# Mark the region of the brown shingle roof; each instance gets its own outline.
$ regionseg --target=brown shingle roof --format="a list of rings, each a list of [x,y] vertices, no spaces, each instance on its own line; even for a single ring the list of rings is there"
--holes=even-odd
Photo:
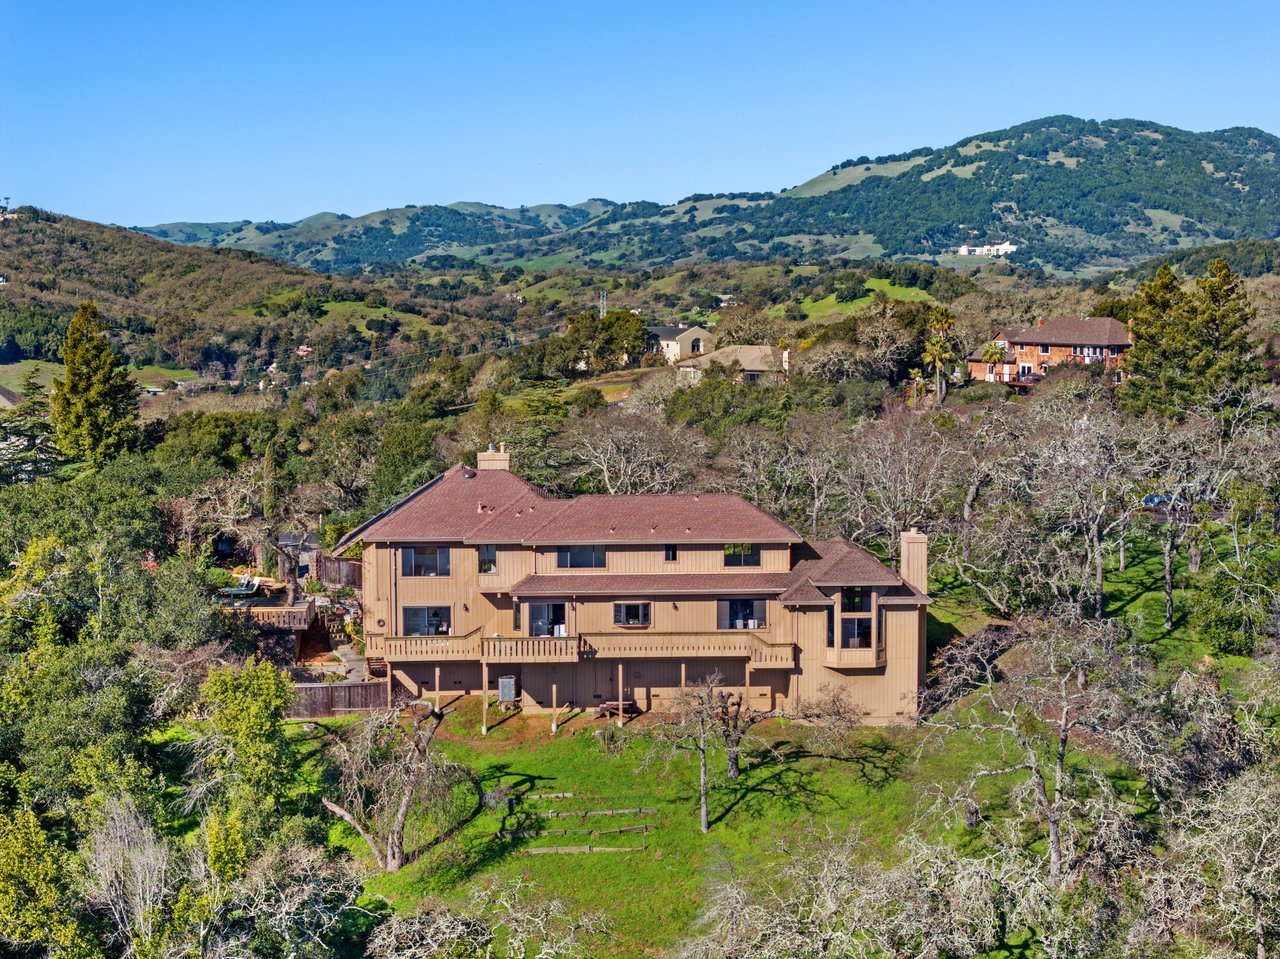
[[[537,545],[641,543],[796,543],[802,540],[795,530],[739,497],[731,494],[642,494],[638,495],[586,495],[564,502],[563,508],[548,515],[545,523],[524,538],[523,543]]]
[[[564,574],[536,574],[528,576],[510,588],[512,595],[520,597],[593,595],[620,596],[658,595],[669,596],[708,594],[782,593],[787,587],[791,573],[750,573],[727,572],[723,573],[645,574],[572,573]]]
[[[1111,317],[1059,317],[1046,320],[1041,325],[1006,331],[997,338],[1011,343],[1056,345],[1061,346],[1109,346],[1126,347],[1131,345],[1125,324]]]
[[[336,550],[341,550],[357,540],[388,541],[420,539],[461,541],[472,531],[487,525],[499,513],[506,513],[519,504],[561,504],[552,497],[506,470],[476,470],[459,464],[420,487],[407,497],[343,537]]]
[[[24,400],[22,395],[4,386],[0,386],[0,408],[13,408],[19,406]]]
[[[711,543],[741,542],[762,543],[797,543],[802,539],[794,529],[733,494],[588,495],[561,501],[504,470],[473,470],[459,464],[344,537],[338,545],[339,551],[358,539],[371,541],[448,540],[472,543],[519,543],[529,545]]]
[[[790,585],[781,597],[782,602],[793,605],[828,602],[829,598],[818,587],[854,585],[899,587],[903,582],[899,576],[865,550],[841,538],[811,543],[805,543],[793,548],[793,566]]]

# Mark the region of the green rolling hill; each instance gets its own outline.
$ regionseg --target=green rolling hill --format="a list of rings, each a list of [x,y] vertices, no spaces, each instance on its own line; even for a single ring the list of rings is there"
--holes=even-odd
[[[411,262],[427,255],[450,253],[499,264],[647,267],[687,262],[827,256],[921,258],[961,264],[953,252],[962,243],[1010,240],[1020,246],[1013,259],[1062,272],[1091,273],[1128,267],[1154,257],[1222,241],[1280,236],[1280,138],[1251,127],[1196,133],[1137,119],[1097,121],[1057,116],[973,136],[941,149],[922,148],[898,155],[849,159],[783,193],[693,195],[677,203],[589,201],[575,205],[547,204],[511,209],[475,202],[397,208],[354,217],[324,213],[293,223],[177,223],[136,229],[175,242],[254,251],[322,271],[356,273],[376,264]]]

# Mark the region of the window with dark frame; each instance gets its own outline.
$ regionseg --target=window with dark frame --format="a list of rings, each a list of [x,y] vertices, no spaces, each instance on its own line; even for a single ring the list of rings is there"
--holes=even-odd
[[[450,547],[424,546],[416,547],[401,547],[402,575],[406,577],[437,576],[450,576]]]
[[[734,598],[717,600],[717,630],[760,629],[766,628],[766,618],[767,600],[751,598]]]
[[[567,631],[566,626],[566,602],[529,602],[528,609],[529,636],[538,637],[565,636]]]
[[[664,547],[664,562],[676,562],[678,558],[678,546],[669,544]]]
[[[423,606],[421,607],[404,607],[403,612],[403,620],[404,636],[451,636],[451,626],[452,610],[450,606]]]
[[[868,587],[858,586],[849,586],[841,588],[841,612],[845,614],[854,613],[870,613],[872,608],[872,593]]]
[[[557,547],[557,567],[562,569],[571,568],[592,568],[601,569],[606,568],[607,552],[605,547],[601,545],[575,545]]]
[[[624,626],[649,626],[651,622],[651,602],[627,602],[625,603],[614,603],[614,624]]]
[[[724,567],[759,567],[761,563],[759,544],[738,543],[724,545]]]
[[[478,571],[482,574],[493,573],[497,571],[496,556],[496,545],[480,545],[477,550],[478,556]]]
[[[1050,346],[1046,344],[1041,344],[1039,347],[1040,354],[1044,355],[1048,355],[1050,352]]]
[[[841,649],[865,649],[871,647],[871,619],[867,617],[843,617],[841,623]]]

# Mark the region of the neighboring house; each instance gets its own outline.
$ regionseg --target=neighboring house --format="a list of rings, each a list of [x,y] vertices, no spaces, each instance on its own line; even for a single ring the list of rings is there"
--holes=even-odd
[[[691,356],[697,356],[715,349],[715,336],[701,327],[679,326],[646,326],[647,352],[663,354],[670,364]]]
[[[1111,373],[1114,383],[1119,383],[1123,376],[1120,366],[1131,343],[1125,324],[1111,317],[1061,317],[1039,321],[1035,327],[1002,331],[993,341],[1005,351],[997,363],[984,358],[985,347],[980,347],[967,357],[968,373],[974,379],[1013,384],[1032,382],[1053,367],[1066,363],[1099,364]]]
[[[971,245],[961,245],[957,250],[957,254],[961,256],[972,256],[995,257],[1007,255],[1017,251],[1018,246],[1010,242],[1006,241],[1000,244],[979,246]]]
[[[902,534],[902,571],[897,573],[843,538],[806,543],[796,531],[733,494],[704,494],[554,497],[510,473],[508,453],[491,450],[478,456],[478,469],[457,465],[343,538],[336,552],[361,542],[365,655],[387,662],[388,701],[509,691],[526,710],[605,707],[621,711],[660,709],[684,686],[717,672],[759,709],[781,708],[816,698],[824,686],[843,686],[872,723],[893,723],[913,718],[925,670],[927,536],[915,531]]]
[[[729,368],[736,363],[740,371],[740,378],[747,382],[775,382],[783,378],[789,369],[789,351],[761,345],[736,345],[721,348],[677,363],[677,381],[684,385],[693,385],[700,381],[705,371],[715,363]]]

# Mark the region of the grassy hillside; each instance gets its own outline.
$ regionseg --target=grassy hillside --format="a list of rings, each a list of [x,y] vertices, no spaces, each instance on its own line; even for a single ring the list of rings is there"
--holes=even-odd
[[[590,201],[573,207],[551,204],[510,209],[475,203],[393,209],[348,219],[325,214],[296,223],[174,224],[139,229],[173,241],[253,250],[324,270],[355,273],[375,263],[408,261],[439,253],[453,253],[495,264],[517,263],[539,269],[579,266],[649,267],[699,261],[834,256],[944,257],[962,242],[1012,240],[1022,247],[1014,258],[1060,271],[1086,273],[1125,267],[1171,250],[1184,250],[1223,240],[1272,238],[1280,234],[1280,139],[1251,127],[1196,133],[1141,120],[1094,121],[1060,115],[970,137],[945,148],[847,160],[783,193],[694,195],[676,203]]]

